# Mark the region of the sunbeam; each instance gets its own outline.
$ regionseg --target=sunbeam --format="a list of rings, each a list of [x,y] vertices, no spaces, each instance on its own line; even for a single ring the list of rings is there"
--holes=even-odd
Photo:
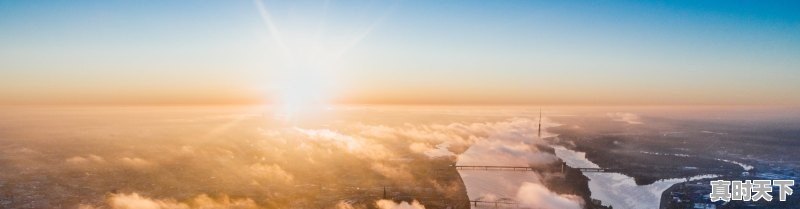
[[[327,20],[328,13],[331,6],[329,1],[323,1],[320,17],[311,29],[307,31],[297,28],[280,30],[276,23],[276,20],[270,12],[268,6],[261,0],[254,0],[255,6],[258,10],[262,20],[274,42],[280,49],[280,53],[283,57],[283,64],[280,70],[280,82],[274,83],[274,90],[279,92],[273,94],[273,103],[279,109],[276,113],[276,117],[286,120],[291,120],[301,114],[325,109],[336,88],[334,78],[337,74],[338,64],[344,55],[367,37],[390,15],[396,4],[391,7],[379,17],[364,19],[370,23],[365,27],[352,29],[357,32],[343,38],[339,36],[330,35],[339,39],[343,39],[342,44],[328,43],[328,24],[335,24]],[[306,40],[299,37],[284,37],[285,34],[312,34],[310,39]]]
[[[262,0],[254,0],[254,2],[264,23],[268,29],[275,43],[280,47],[283,52],[283,56],[290,56],[290,52],[283,39],[280,32],[277,28],[272,19],[272,17],[269,12]]]

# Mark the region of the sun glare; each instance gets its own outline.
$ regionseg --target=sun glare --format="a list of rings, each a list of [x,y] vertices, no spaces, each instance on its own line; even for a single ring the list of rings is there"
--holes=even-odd
[[[339,34],[326,34],[329,32],[334,33],[342,31],[326,31],[327,24],[335,24],[326,21],[324,14],[318,19],[311,18],[303,20],[312,22],[312,27],[306,28],[290,24],[285,25],[273,18],[268,6],[262,0],[253,0],[269,33],[285,63],[278,76],[277,83],[272,84],[271,100],[277,108],[275,117],[287,121],[293,120],[304,115],[310,115],[327,109],[335,88],[335,78],[338,60],[368,35],[381,21],[383,17],[370,18],[364,19],[364,25],[360,25],[350,28],[352,33],[343,36]],[[322,5],[322,14],[329,13],[327,5]]]
[[[311,114],[318,111],[324,110],[329,104],[331,93],[332,83],[330,78],[325,76],[321,70],[301,70],[293,73],[278,86],[275,102],[278,109],[276,113],[276,117],[285,120],[291,120],[306,114]]]

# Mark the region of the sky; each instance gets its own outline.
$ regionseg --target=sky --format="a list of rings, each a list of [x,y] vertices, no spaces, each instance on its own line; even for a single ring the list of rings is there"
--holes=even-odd
[[[294,106],[313,104],[493,104],[630,105],[800,105],[800,6],[797,1],[397,1],[83,1],[9,1],[0,1],[0,105],[55,104],[279,104]]]

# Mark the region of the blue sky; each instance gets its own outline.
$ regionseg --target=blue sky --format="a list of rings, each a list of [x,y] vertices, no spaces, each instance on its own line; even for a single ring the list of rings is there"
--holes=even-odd
[[[787,1],[401,1],[263,1],[276,30],[271,32],[254,1],[1,1],[0,9],[0,94],[2,103],[112,103],[231,102],[274,101],[279,95],[325,91],[325,99],[350,103],[631,104],[800,104],[800,11],[800,3]]]

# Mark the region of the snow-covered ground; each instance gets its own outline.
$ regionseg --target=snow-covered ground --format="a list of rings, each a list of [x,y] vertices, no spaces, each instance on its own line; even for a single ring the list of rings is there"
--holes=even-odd
[[[754,168],[753,166],[742,163],[736,161],[721,159],[715,159],[721,161],[738,165],[744,169],[745,171],[749,171],[753,169]]]

